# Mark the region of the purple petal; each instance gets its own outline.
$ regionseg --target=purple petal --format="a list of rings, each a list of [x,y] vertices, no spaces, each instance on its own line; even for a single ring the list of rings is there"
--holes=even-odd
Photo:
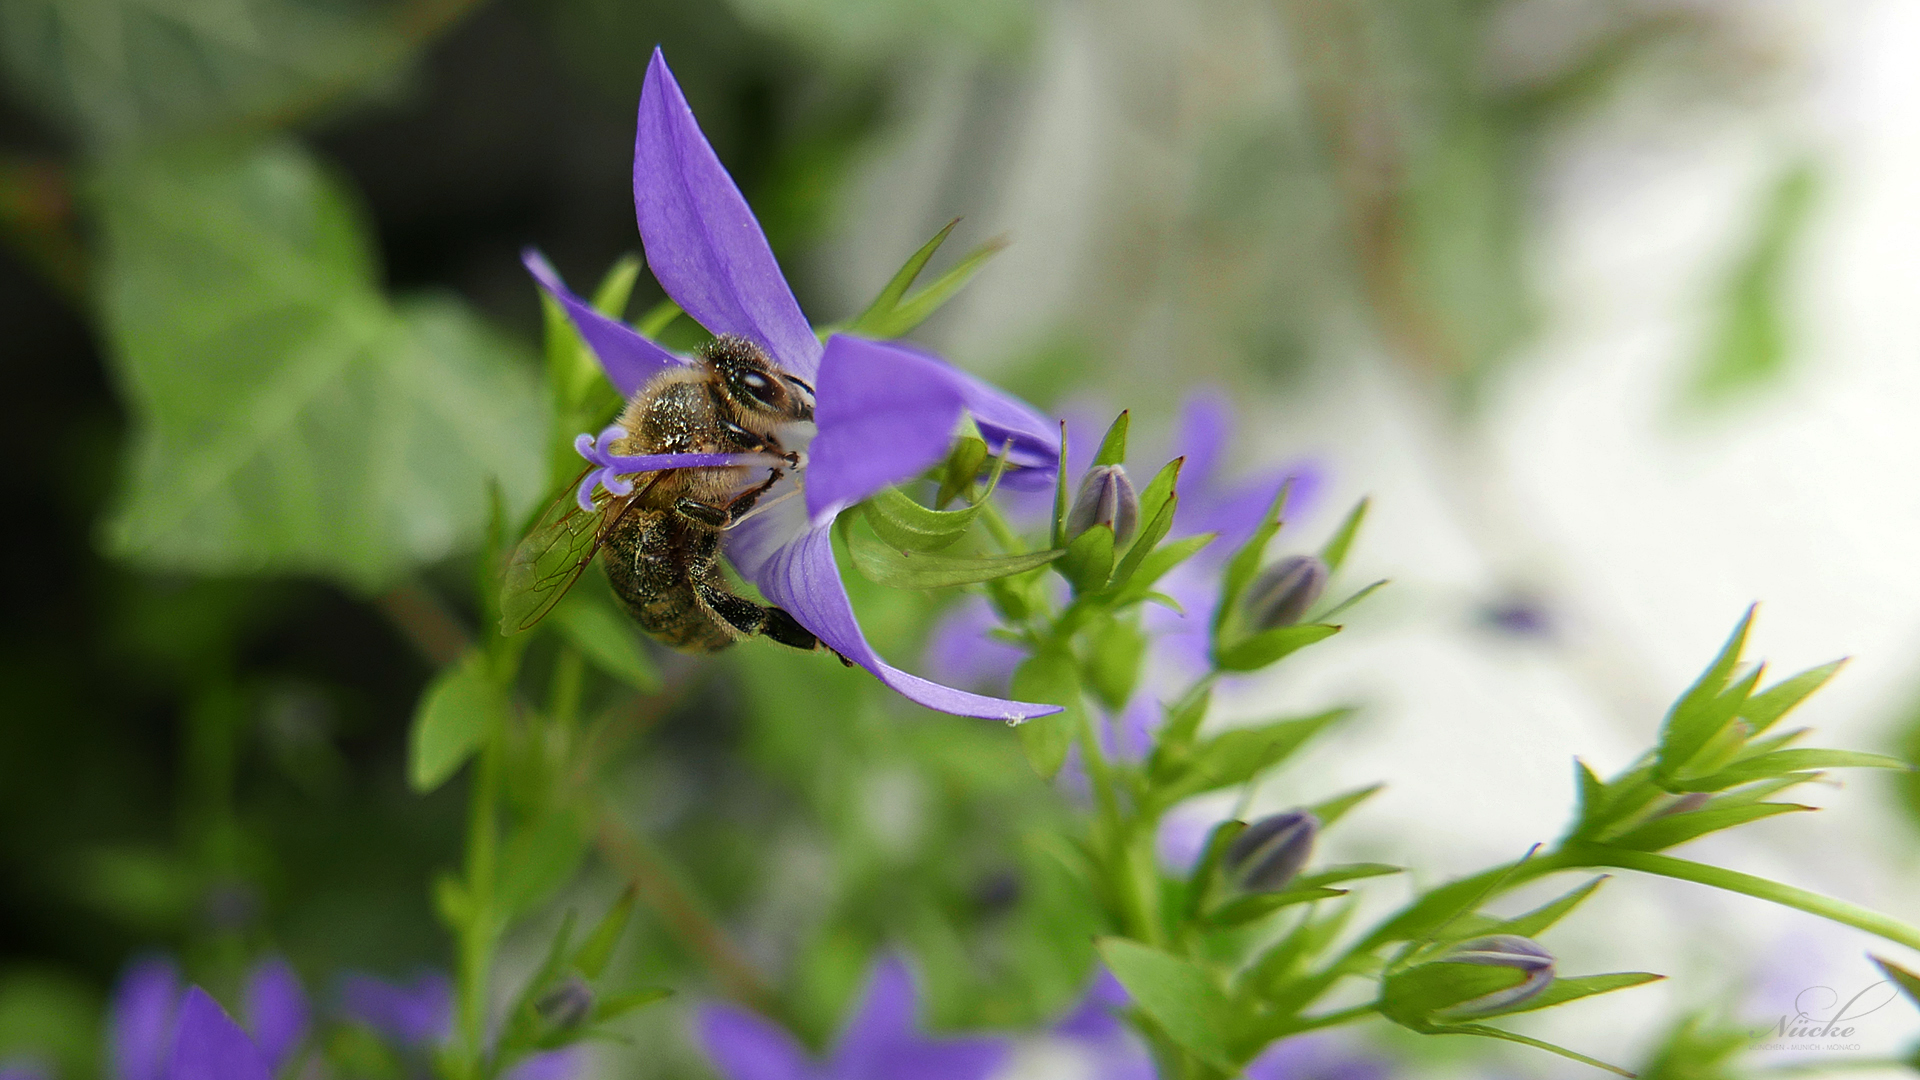
[[[434,972],[422,972],[408,986],[361,974],[348,974],[341,979],[339,994],[342,1014],[361,1022],[404,1046],[424,1047],[444,1042],[452,1033],[452,989],[447,976]]]
[[[306,994],[297,976],[283,959],[271,958],[257,965],[249,974],[243,993],[243,1012],[248,1028],[273,1072],[278,1072],[305,1036],[309,1022],[309,1006]]]
[[[1182,482],[1182,500],[1174,532],[1178,537],[1213,531],[1220,537],[1208,548],[1220,558],[1228,557],[1261,526],[1283,483],[1293,481],[1284,512],[1288,521],[1298,521],[1311,511],[1325,483],[1325,469],[1315,460],[1301,459],[1252,480],[1225,488],[1206,488],[1187,493],[1184,476]]]
[[[893,483],[913,477],[944,457],[951,444],[965,398],[952,368],[942,362],[890,344],[835,334],[829,341],[819,366],[815,418],[818,431],[808,450],[806,497],[808,513],[816,519],[867,497]]]
[[[1173,439],[1173,456],[1186,458],[1179,487],[1183,498],[1211,487],[1215,482],[1225,448],[1231,437],[1233,425],[1233,411],[1226,394],[1218,387],[1207,387],[1191,393],[1183,407]]]
[[[801,1045],[784,1029],[752,1013],[727,1005],[712,1004],[699,1009],[696,1018],[697,1037],[703,1049],[726,1080],[811,1080],[815,1074]]]
[[[188,989],[179,1009],[179,1020],[168,1061],[167,1080],[272,1080],[267,1059],[246,1034],[205,991],[196,986]]]
[[[915,1031],[916,996],[910,971],[899,957],[889,956],[877,965],[856,1014],[843,1032],[826,1073],[835,1080],[980,1080],[997,1070],[1007,1057],[1008,1047],[1004,1040],[989,1038],[934,1039]]]
[[[730,546],[729,553],[743,552],[734,563],[773,604],[782,608],[834,650],[873,673],[881,682],[907,698],[932,709],[953,714],[1006,720],[1010,723],[1061,711],[1059,706],[1015,702],[959,691],[901,671],[884,662],[862,635],[834,559],[830,520],[769,551]],[[773,532],[769,528],[746,535],[764,538]],[[773,520],[770,515],[748,524]]]
[[[1054,1033],[1063,1037],[1085,1040],[1102,1040],[1126,1030],[1114,1013],[1130,1005],[1131,997],[1111,972],[1103,966],[1098,969],[1091,985],[1070,1014],[1053,1027]]]
[[[523,1059],[501,1074],[501,1080],[573,1080],[585,1072],[587,1064],[585,1048],[574,1046],[532,1055]]]
[[[160,1080],[164,1076],[171,1035],[182,990],[176,965],[164,957],[151,957],[134,962],[122,975],[114,992],[108,1032],[114,1080]]]
[[[644,337],[624,323],[600,312],[568,289],[555,270],[536,249],[528,248],[522,251],[523,263],[542,288],[561,305],[598,360],[609,380],[624,397],[630,397],[656,374],[685,365],[681,358]]]
[[[1004,689],[1025,653],[1010,643],[989,636],[988,631],[999,625],[999,620],[984,596],[966,596],[946,611],[934,625],[923,652],[923,661],[934,678],[952,685],[989,689]]]
[[[1270,1046],[1247,1066],[1244,1073],[1245,1080],[1384,1080],[1392,1074],[1384,1061],[1341,1049],[1332,1039],[1316,1035],[1304,1035],[1285,1039]]]
[[[639,108],[634,167],[634,195],[639,229],[652,273],[669,296],[709,332],[739,334],[762,345],[781,367],[810,382],[818,369],[822,347],[797,304],[748,205],[705,138],[657,47],[646,72]]]

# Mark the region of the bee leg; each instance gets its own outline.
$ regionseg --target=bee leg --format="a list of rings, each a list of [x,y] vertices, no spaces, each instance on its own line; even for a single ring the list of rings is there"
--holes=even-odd
[[[724,506],[707,503],[688,497],[677,499],[674,510],[682,516],[716,529],[724,529],[751,509],[760,496],[773,487],[783,475],[778,469],[772,470],[767,480],[735,497]]]
[[[833,654],[844,666],[853,667],[853,662],[843,655],[827,646],[784,610],[776,607],[764,608],[765,621],[761,633],[779,643],[802,650],[825,649]]]

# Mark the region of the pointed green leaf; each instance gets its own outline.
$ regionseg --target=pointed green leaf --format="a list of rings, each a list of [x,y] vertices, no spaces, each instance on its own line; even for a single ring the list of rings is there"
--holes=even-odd
[[[1347,890],[1323,887],[1292,886],[1283,891],[1240,896],[1206,915],[1204,920],[1210,927],[1225,928],[1242,926],[1268,916],[1286,907],[1347,895]]]
[[[1079,728],[1079,712],[1082,708],[1076,663],[1071,653],[1059,648],[1048,648],[1030,655],[1015,671],[1010,688],[1012,695],[1019,700],[1065,706],[1064,712],[1029,719],[1018,726],[1022,747],[1035,771],[1043,778],[1051,779],[1063,764],[1074,734]]]
[[[1216,609],[1212,633],[1217,647],[1236,612],[1240,597],[1258,573],[1266,548],[1281,527],[1281,517],[1290,494],[1292,481],[1290,477],[1279,489],[1263,523],[1228,561],[1223,577],[1221,593]]]
[[[1389,579],[1381,579],[1367,585],[1325,611],[1311,617],[1310,622],[1325,623],[1356,605],[1378,590],[1391,583]]]
[[[1210,831],[1201,856],[1186,883],[1186,895],[1183,907],[1184,917],[1190,920],[1198,916],[1205,907],[1218,883],[1218,872],[1228,848],[1237,837],[1246,830],[1247,823],[1239,820],[1227,820],[1219,823]]]
[[[1136,542],[1116,569],[1114,576],[1114,606],[1121,606],[1149,599],[1153,595],[1150,587],[1166,574],[1207,546],[1217,538],[1216,534],[1208,533],[1181,539],[1155,548]],[[1165,530],[1159,527],[1162,521],[1170,528],[1173,504],[1169,503],[1168,508],[1155,522],[1152,531],[1164,535]]]
[[[503,708],[499,690],[488,671],[484,655],[475,650],[459,663],[442,670],[422,695],[411,726],[409,746],[409,781],[415,792],[424,793],[437,789],[478,749],[496,712]]]
[[[937,552],[919,552],[894,549],[860,530],[848,529],[848,549],[855,567],[867,579],[893,588],[932,589],[984,582],[1021,573],[1052,562],[1067,553],[1055,550],[992,556],[952,556]]]
[[[1729,806],[1712,806],[1706,809],[1668,814],[1652,820],[1608,841],[1612,846],[1643,851],[1658,851],[1681,844],[1707,834],[1780,814],[1814,810],[1814,807],[1798,804],[1762,802]]]
[[[1757,604],[1749,608],[1716,657],[1698,679],[1673,706],[1663,726],[1659,759],[1659,771],[1662,776],[1670,775],[1720,731],[1724,722],[1712,722],[1719,711],[1713,708],[1738,663],[1757,609]],[[1735,711],[1742,702],[1735,702]]]
[[[903,551],[934,552],[951,546],[964,536],[995,490],[1006,466],[1006,457],[996,458],[986,487],[977,502],[961,509],[949,511],[932,510],[921,505],[896,487],[889,487],[869,498],[863,505],[866,517],[875,534],[890,547]]]
[[[1098,524],[1091,527],[1070,542],[1057,568],[1073,587],[1076,594],[1091,594],[1104,588],[1114,568],[1114,531],[1110,525]]]
[[[1881,768],[1913,772],[1913,767],[1901,759],[1874,753],[1809,748],[1780,750],[1743,759],[1707,777],[1673,783],[1670,787],[1690,792],[1717,791],[1742,784],[1786,775],[1792,773],[1831,768]]]
[[[1385,788],[1383,784],[1375,784],[1330,798],[1307,808],[1320,822],[1323,830],[1330,827],[1356,806]]]
[[[1049,547],[1063,549],[1067,546],[1066,519],[1070,502],[1069,485],[1073,482],[1068,473],[1068,429],[1064,419],[1060,424],[1059,454],[1057,463],[1055,500]]]
[[[1094,468],[1105,465],[1123,465],[1126,458],[1130,411],[1122,411],[1107,431],[1093,461]]]
[[[1666,976],[1645,972],[1623,972],[1578,977],[1558,978],[1536,996],[1512,1006],[1482,1014],[1486,1018],[1506,1016],[1549,1008],[1580,999],[1662,980]]]
[[[1361,498],[1323,548],[1320,556],[1331,572],[1339,572],[1370,507],[1370,498]]]
[[[1180,472],[1184,464],[1184,457],[1171,460],[1159,470],[1140,495],[1140,521],[1150,523],[1159,518],[1164,507],[1175,496]]]
[[[887,320],[891,318],[909,289],[935,253],[958,225],[960,219],[956,218],[949,222],[915,252],[910,257],[882,289],[869,306],[847,328],[848,332],[865,336],[883,338],[897,335],[880,332]]]
[[[980,245],[931,283],[904,299],[887,314],[869,320],[863,315],[860,325],[851,331],[866,336],[884,339],[901,337],[916,328],[955,295],[988,260],[1006,246],[1005,239],[995,238]]]
[[[604,970],[635,909],[638,896],[636,888],[629,887],[609,910],[573,956],[571,964],[589,980],[598,979]]]
[[[1636,1075],[1629,1071],[1558,1045],[1481,1024],[1458,1024],[1430,1029],[1429,1034],[1472,1034],[1533,1047],[1594,1067],[1626,1077],[1632,1078]]]
[[[1210,1065],[1230,1072],[1234,1070],[1228,1047],[1230,1007],[1226,996],[1208,972],[1192,962],[1129,940],[1110,937],[1097,940],[1096,946],[1109,969],[1129,993],[1135,1004],[1181,1047]]]
[[[1920,1008],[1920,976],[1905,968],[1887,959],[1870,954],[1870,958],[1896,986],[1902,990],[1912,1004]]]
[[[1211,682],[1203,682],[1178,701],[1166,708],[1166,719],[1160,730],[1149,765],[1149,776],[1158,782],[1172,777],[1177,769],[1185,767],[1200,726],[1204,720],[1211,703]]]
[[[1764,691],[1749,698],[1739,711],[1739,716],[1749,722],[1755,734],[1765,731],[1828,681],[1848,662],[1842,659],[1803,672],[1776,683]]]
[[[667,999],[675,993],[670,989],[654,987],[609,995],[597,1001],[594,1007],[590,1023],[597,1024],[616,1019],[642,1007]]]
[[[1159,805],[1167,806],[1193,795],[1245,782],[1288,757],[1319,731],[1351,715],[1353,710],[1341,708],[1306,717],[1229,730],[1205,742],[1195,750],[1190,765],[1176,780],[1161,787],[1153,796]]]
[[[1500,924],[1491,932],[1530,937],[1535,937],[1558,921],[1589,896],[1609,878],[1601,874],[1555,900]]]
[[[1302,624],[1280,627],[1251,635],[1220,650],[1216,657],[1216,665],[1224,671],[1247,671],[1258,670],[1272,664],[1298,650],[1338,633],[1341,626],[1322,624]]]
[[[1290,883],[1290,888],[1319,888],[1367,878],[1404,873],[1404,868],[1390,864],[1376,863],[1355,863],[1332,866],[1310,874],[1302,874]]]
[[[945,463],[941,476],[940,486],[934,501],[934,509],[943,509],[948,503],[966,493],[974,484],[990,455],[984,439],[967,436],[957,440]]]

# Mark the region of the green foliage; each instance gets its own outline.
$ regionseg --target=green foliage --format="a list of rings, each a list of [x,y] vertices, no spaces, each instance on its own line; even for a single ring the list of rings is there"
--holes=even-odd
[[[1015,575],[1041,567],[1068,553],[1055,550],[993,556],[950,556],[943,553],[894,548],[857,529],[846,528],[848,550],[855,568],[871,582],[896,588],[931,589],[986,582]]]
[[[1761,203],[1751,239],[1731,267],[1720,302],[1719,321],[1688,391],[1694,403],[1711,404],[1777,379],[1786,369],[1791,349],[1787,291],[1793,259],[1812,214],[1818,191],[1818,169],[1810,159],[1787,162],[1773,179]]]
[[[126,482],[104,532],[109,549],[146,567],[207,573],[318,573],[367,593],[386,588],[416,568],[470,547],[488,518],[487,483],[498,480],[515,507],[537,498],[542,482],[543,422],[534,385],[519,355],[451,301],[431,297],[392,305],[378,290],[373,259],[343,191],[297,146],[274,143],[259,147],[201,146],[143,157],[103,175],[97,196],[103,228],[101,302],[109,344],[136,425]]]
[[[598,589],[575,588],[556,610],[556,624],[563,635],[601,670],[643,693],[657,693],[662,687],[660,672],[641,643],[632,622],[615,611]]]
[[[1081,700],[1078,667],[1071,653],[1061,649],[1045,649],[1030,655],[1014,672],[1010,689],[1015,698],[1027,701],[1063,705],[1065,712],[1028,719],[1018,727],[1021,745],[1035,771],[1043,778],[1051,778],[1064,763],[1068,749],[1079,728],[1083,704]]]
[[[886,339],[904,336],[950,300],[991,257],[1006,245],[1004,240],[991,240],[975,249],[937,279],[908,296],[908,291],[932,257],[959,222],[955,219],[943,228],[905,263],[865,311],[846,327],[847,332],[867,337]]]
[[[415,792],[433,791],[451,777],[481,745],[489,725],[495,721],[504,705],[484,655],[476,652],[441,672],[422,696],[411,727],[408,778]]]
[[[1130,994],[1139,1009],[1181,1047],[1214,1067],[1232,1070],[1225,1018],[1230,1014],[1226,996],[1205,969],[1189,961],[1126,939],[1104,938],[1096,945],[1109,968]]]

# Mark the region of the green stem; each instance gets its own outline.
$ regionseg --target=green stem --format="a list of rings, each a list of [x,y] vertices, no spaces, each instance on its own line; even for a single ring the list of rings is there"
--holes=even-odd
[[[1631,851],[1595,845],[1570,846],[1564,856],[1577,862],[1572,865],[1609,866],[1699,883],[1777,903],[1867,931],[1912,948],[1920,949],[1920,928],[1866,908],[1789,885],[1719,867],[1715,867],[1656,853]]]
[[[505,718],[495,715],[487,717],[486,734],[471,795],[467,850],[467,918],[461,931],[459,1004],[460,1052],[457,1073],[467,1079],[485,1075],[485,1022],[493,954],[498,938],[494,891],[498,872],[499,825],[498,820]]]

